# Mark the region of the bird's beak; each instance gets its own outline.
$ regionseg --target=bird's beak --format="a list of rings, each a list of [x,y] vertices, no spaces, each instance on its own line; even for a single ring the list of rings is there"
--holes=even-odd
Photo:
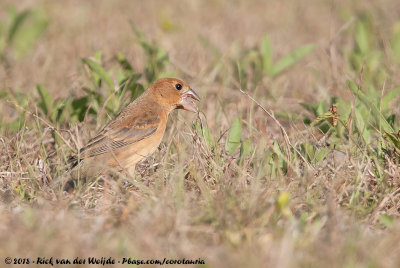
[[[178,104],[178,108],[190,111],[195,113],[198,111],[196,105],[193,100],[200,101],[200,98],[196,92],[192,89],[189,90],[182,95],[181,99]]]

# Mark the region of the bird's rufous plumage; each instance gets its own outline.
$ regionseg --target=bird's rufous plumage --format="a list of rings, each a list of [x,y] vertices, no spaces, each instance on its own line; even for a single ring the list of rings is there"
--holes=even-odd
[[[72,165],[73,169],[79,169],[81,176],[95,175],[105,168],[125,169],[129,171],[133,170],[137,162],[138,162],[150,154],[159,146],[165,131],[169,113],[175,109],[183,109],[196,112],[197,110],[194,100],[200,101],[199,97],[193,89],[181,80],[173,78],[164,78],[156,81],[140,96],[127,106],[94,137],[81,149],[78,154],[72,158]]]

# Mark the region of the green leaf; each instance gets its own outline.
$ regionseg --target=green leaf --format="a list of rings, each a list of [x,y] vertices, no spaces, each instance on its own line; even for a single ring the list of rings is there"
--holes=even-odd
[[[399,135],[397,135],[393,133],[385,132],[385,133],[390,140],[394,145],[396,148],[400,149],[400,140],[398,136]]]
[[[38,86],[37,84],[37,90],[39,94],[40,98],[40,101],[39,106],[42,110],[42,111],[45,115],[49,115],[52,109],[52,98],[50,94],[43,86],[44,85],[39,84]]]
[[[96,73],[102,80],[103,81],[107,84],[110,89],[114,89],[114,84],[112,79],[110,76],[104,69],[101,65],[94,61],[88,58],[83,58],[82,60],[84,64],[88,65],[88,66],[92,72]]]
[[[64,123],[70,111],[70,107],[72,102],[72,98],[69,98],[58,101],[56,104],[54,110],[57,111],[55,121],[60,124]]]
[[[252,153],[253,149],[251,142],[249,139],[244,140],[241,144],[240,151],[240,157],[242,158],[246,157]]]
[[[89,97],[87,96],[74,100],[71,105],[72,109],[72,113],[73,117],[75,117],[81,122],[83,121],[88,107]]]
[[[271,75],[272,67],[272,52],[271,43],[267,36],[265,36],[262,40],[261,45],[262,65],[263,72],[268,75]]]
[[[318,116],[323,114],[327,112],[326,109],[326,107],[323,101],[320,101],[318,104],[316,112],[316,114],[314,115]]]
[[[316,151],[314,146],[310,144],[306,143],[303,143],[302,146],[305,152],[308,159],[309,160],[311,161],[314,160],[315,154]]]
[[[195,128],[197,129],[197,133],[202,137],[207,145],[210,149],[214,149],[215,147],[215,142],[210,132],[208,127],[204,125],[203,124],[203,128],[200,123],[196,123]]]
[[[48,24],[48,20],[43,10],[41,9],[32,9],[16,14],[12,11],[12,21],[8,35],[8,43],[12,44],[12,49],[13,47],[15,57],[18,59],[25,55],[28,51],[32,49],[36,42],[43,34],[47,28]]]
[[[323,148],[319,150],[315,153],[315,159],[317,163],[324,159],[325,159],[325,158],[331,151],[331,149],[329,148]]]
[[[133,69],[131,65],[124,55],[122,53],[118,53],[117,52],[116,57],[121,67],[130,74],[133,73]]]
[[[215,147],[215,142],[208,127],[206,126],[203,127],[203,132],[204,138],[208,146],[212,149],[216,148]]]
[[[236,72],[235,73],[238,81],[239,81],[241,87],[244,88],[246,87],[246,83],[244,78],[243,75],[244,74],[243,67],[241,64],[241,63],[238,59],[236,62],[236,70],[235,68]]]
[[[138,84],[138,80],[140,79],[141,75],[140,73],[136,74],[131,73],[133,74],[130,75],[120,82],[120,86],[123,86],[124,84],[124,88],[123,91],[134,91]]]
[[[362,21],[358,21],[356,25],[356,43],[358,51],[362,53],[360,54],[366,54],[369,50],[369,30],[367,27],[366,23]]]
[[[369,99],[362,91],[358,89],[357,85],[353,82],[348,80],[347,83],[350,89],[357,97],[358,94],[358,99],[362,102],[367,109],[370,110],[377,124],[377,127],[380,131],[381,129],[384,131],[390,132],[394,132],[394,131],[391,125],[390,125],[382,114],[376,106],[375,106],[374,102]]]
[[[277,75],[288,68],[294,64],[302,58],[314,50],[315,46],[311,44],[309,44],[301,47],[300,47],[281,59],[273,66],[271,74],[272,77]]]
[[[368,117],[361,115],[360,109],[355,109],[355,113],[354,113],[356,124],[357,122],[357,128],[359,133],[363,139],[366,144],[369,144],[370,142],[370,134],[367,128],[367,126],[364,120],[364,119]]]
[[[390,91],[382,98],[381,105],[382,110],[385,110],[389,108],[390,103],[400,96],[400,87],[398,88],[396,88]]]
[[[310,103],[301,103],[299,104],[307,110],[311,112],[313,112],[314,116],[318,116],[319,115],[317,111],[318,107],[318,104]]]
[[[8,12],[11,20],[8,32],[7,42],[11,43],[13,41],[16,34],[30,14],[30,13],[29,9],[18,14],[15,8],[11,6],[8,7]]]
[[[328,119],[333,117],[334,115],[330,112],[326,112],[328,113],[325,113],[319,116],[314,120],[312,121],[311,125],[312,127],[316,125],[318,123],[322,121],[324,121]]]
[[[240,144],[241,138],[241,134],[242,126],[240,121],[238,117],[235,117],[229,132],[228,137],[226,143],[226,150],[231,154],[233,154],[236,149]]]
[[[14,47],[15,55],[16,59],[19,59],[26,55],[34,46],[36,42],[41,36],[45,31],[48,25],[47,21],[44,21],[33,25],[22,32],[18,36],[14,42]]]

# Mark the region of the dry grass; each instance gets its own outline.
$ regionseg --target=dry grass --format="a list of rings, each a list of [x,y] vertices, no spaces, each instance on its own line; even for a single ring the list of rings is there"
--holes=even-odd
[[[367,146],[356,145],[359,138],[355,133],[341,148],[344,154],[308,165],[299,157],[294,157],[287,170],[278,169],[275,175],[270,175],[274,160],[266,161],[272,140],[285,147],[285,141],[278,125],[241,92],[231,60],[243,50],[257,47],[264,35],[269,35],[276,60],[306,43],[316,44],[316,50],[283,73],[273,78],[264,78],[257,84],[248,81],[244,90],[264,106],[278,114],[296,114],[301,117],[313,117],[300,104],[326,102],[333,96],[346,100],[355,101],[345,80],[362,80],[362,73],[352,72],[346,52],[354,47],[352,32],[357,15],[368,12],[374,19],[375,33],[386,47],[400,11],[397,0],[359,1],[215,1],[45,1],[22,0],[17,3],[7,0],[0,3],[0,16],[5,15],[5,5],[12,3],[20,10],[43,6],[50,23],[45,34],[28,54],[8,68],[0,66],[0,88],[32,96],[25,108],[26,126],[17,132],[0,126],[0,244],[0,257],[26,258],[47,257],[70,258],[105,257],[147,259],[205,259],[203,267],[400,267],[400,223],[398,219],[400,211],[400,168],[397,159],[386,158],[383,167],[384,178],[377,176],[375,161]],[[130,19],[145,33],[147,38],[168,52],[170,60],[166,71],[187,81],[199,92],[202,98],[200,117],[183,112],[172,112],[167,131],[159,150],[138,166],[134,179],[118,173],[113,179],[95,180],[81,186],[71,195],[64,194],[52,184],[47,184],[43,172],[54,177],[65,169],[67,156],[83,144],[109,120],[106,114],[87,117],[84,123],[64,123],[58,130],[67,143],[54,137],[49,119],[38,111],[38,97],[34,89],[37,84],[44,84],[54,97],[82,96],[82,88],[91,82],[79,59],[92,56],[97,49],[102,51],[104,65],[112,69],[116,64],[114,54],[121,51],[137,71],[142,72],[147,61],[129,24]],[[232,155],[224,150],[227,133],[235,116],[240,117],[243,127],[242,139],[248,139],[256,150],[238,164],[239,151]],[[278,117],[289,137],[293,150],[305,142],[320,147],[320,134],[300,120],[289,120]],[[390,89],[400,86],[400,66],[390,61],[391,55],[384,49],[384,60],[388,67],[385,88]],[[0,99],[0,122],[11,122],[21,115],[11,102]],[[201,134],[193,127],[193,122],[207,124],[218,146],[212,150]],[[391,111],[398,117],[400,113],[397,99]],[[37,161],[45,158],[49,155],[42,171]],[[381,215],[390,219],[391,223],[383,221]],[[379,140],[375,132],[370,139]]]

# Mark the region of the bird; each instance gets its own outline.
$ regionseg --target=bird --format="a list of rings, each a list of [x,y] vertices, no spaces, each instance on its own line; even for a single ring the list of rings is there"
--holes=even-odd
[[[168,118],[170,112],[176,109],[183,109],[192,112],[199,112],[195,102],[200,100],[199,95],[188,84],[181,80],[176,78],[160,78],[152,84],[137,98],[128,105],[96,135],[88,141],[84,147],[80,149],[78,154],[74,155],[69,159],[70,165],[69,171],[70,176],[64,184],[63,190],[69,192],[74,188],[77,177],[84,178],[89,176],[98,175],[100,171],[109,168],[113,169],[126,170],[132,174],[137,163],[155,151],[160,144],[164,135]]]

